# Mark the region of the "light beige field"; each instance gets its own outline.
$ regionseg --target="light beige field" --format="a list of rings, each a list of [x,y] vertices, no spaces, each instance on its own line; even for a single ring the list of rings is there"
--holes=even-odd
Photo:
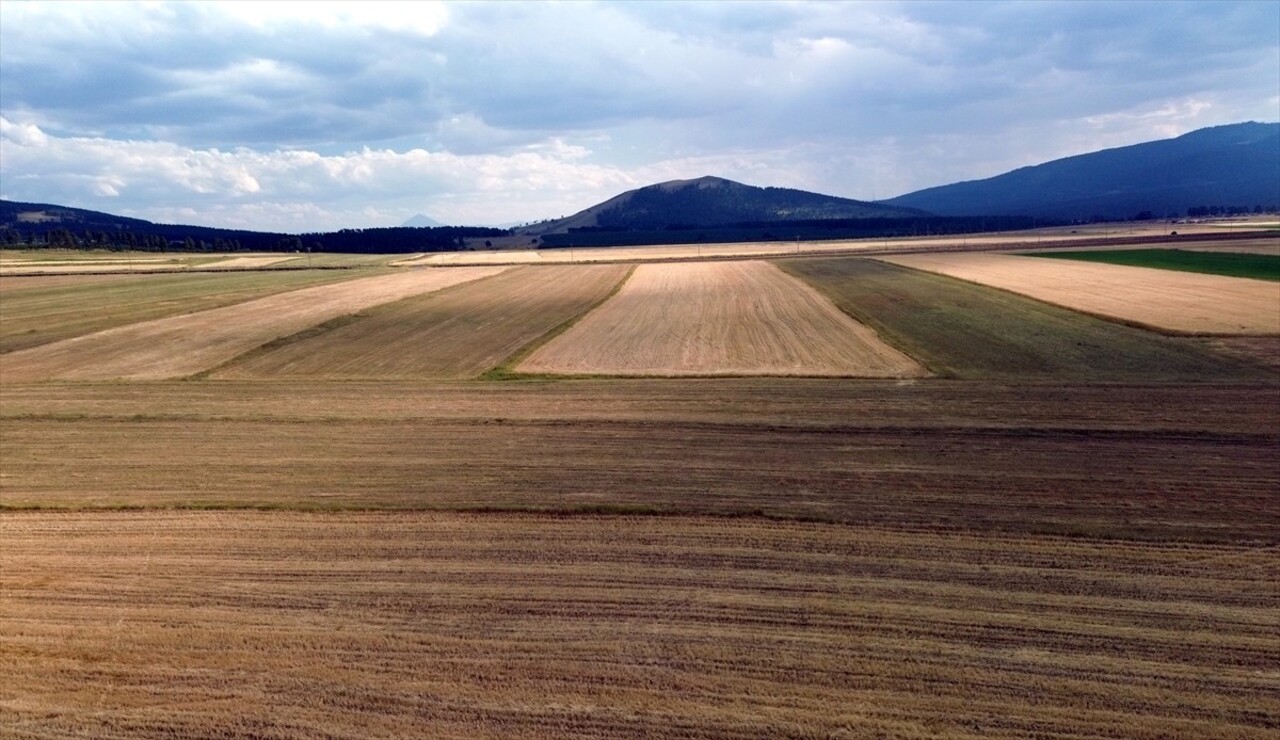
[[[289,254],[270,256],[248,256],[234,257],[203,264],[201,267],[208,268],[245,268],[260,267],[296,259],[296,255]]]
[[[208,369],[272,340],[292,334],[322,322],[369,307],[440,289],[502,272],[502,266],[442,270],[418,269],[291,291],[225,307],[137,323],[6,354],[0,359],[0,379],[7,383],[60,379],[88,380],[121,378],[138,380],[187,376]]]
[[[924,528],[782,522],[750,518],[253,511],[4,512],[0,524],[0,735],[14,738],[83,737],[404,737],[957,738],[1100,737],[1140,739],[1273,737],[1280,718],[1278,551],[1255,543],[1165,543]]]
[[[640,265],[616,295],[558,337],[531,354],[516,370],[533,373],[632,375],[793,375],[883,377],[913,377],[927,374],[915,361],[882,342],[873,331],[848,317],[815,290],[764,261]]]
[[[1280,284],[1268,281],[1148,268],[1052,260],[1013,255],[974,253],[900,255],[880,257],[884,261],[1004,289],[1061,306],[1166,331],[1190,334],[1267,335],[1280,333]]]

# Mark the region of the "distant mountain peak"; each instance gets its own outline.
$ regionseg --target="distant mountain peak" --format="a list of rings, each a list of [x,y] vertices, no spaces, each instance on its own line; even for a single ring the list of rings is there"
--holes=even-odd
[[[418,228],[425,227],[440,227],[445,225],[423,214],[419,213],[408,219],[399,226],[404,227],[414,227]]]

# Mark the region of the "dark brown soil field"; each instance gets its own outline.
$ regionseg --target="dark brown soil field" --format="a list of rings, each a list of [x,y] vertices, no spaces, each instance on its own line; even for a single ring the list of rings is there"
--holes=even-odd
[[[638,737],[732,738],[837,736],[930,738],[981,737],[1265,738],[1280,729],[1279,556],[1275,548],[996,534],[988,531],[684,517],[480,515],[435,513],[149,512],[11,512],[0,518],[4,568],[0,572],[0,733],[8,737]]]
[[[604,507],[641,511],[772,515],[844,522],[958,526],[1013,532],[1063,533],[1220,542],[1275,539],[1280,459],[1280,389],[1266,384],[1182,387],[1019,385],[930,381],[744,380],[398,383],[339,384],[205,383],[40,385],[5,388],[3,504],[12,507],[220,506],[579,510]]]

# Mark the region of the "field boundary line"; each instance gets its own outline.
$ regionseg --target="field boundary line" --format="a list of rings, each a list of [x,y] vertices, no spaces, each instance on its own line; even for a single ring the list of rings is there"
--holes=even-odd
[[[792,258],[770,260],[778,269],[822,295],[840,311],[855,321],[872,330],[879,340],[897,350],[913,360],[928,371],[929,375],[934,378],[950,379],[959,377],[953,373],[940,369],[918,356],[900,342],[898,336],[889,331],[879,322],[872,318],[862,316],[856,311],[848,309],[836,301],[835,297],[824,291],[821,287],[810,282],[783,263]],[[860,257],[860,259],[875,259],[872,257]],[[885,261],[885,264],[894,265]]]
[[[592,312],[617,295],[624,285],[630,280],[638,265],[632,265],[622,276],[608,293],[579,313],[567,319],[517,350],[509,356],[500,364],[477,376],[477,380],[490,381],[538,380],[560,379],[567,376],[536,373],[518,373],[514,369],[536,350],[567,331]]]

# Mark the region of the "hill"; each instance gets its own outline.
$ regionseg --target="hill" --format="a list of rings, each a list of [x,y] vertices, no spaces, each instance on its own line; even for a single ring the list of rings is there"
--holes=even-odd
[[[1249,122],[1202,129],[1175,138],[1083,154],[1023,168],[990,178],[930,188],[883,201],[891,205],[924,209],[943,216],[1017,215],[1082,221],[1131,218],[1146,211],[1156,217],[1186,215],[1189,209],[1208,207],[1248,209],[1280,206],[1280,123]]]
[[[676,180],[656,184],[629,191],[563,219],[540,223],[522,229],[520,233],[533,236],[563,234],[578,230],[636,231],[659,231],[668,229],[713,227],[754,222],[775,222],[881,218],[909,218],[929,215],[917,209],[866,202],[786,188],[756,187],[717,177],[708,176],[690,180]]]
[[[89,210],[56,205],[0,200],[0,247],[24,248],[136,249],[154,251],[295,251],[363,253],[397,253],[427,251],[450,251],[463,248],[467,239],[480,240],[508,235],[508,230],[486,227],[456,227],[452,226],[345,229],[335,232],[289,234],[186,225],[165,224]]]

